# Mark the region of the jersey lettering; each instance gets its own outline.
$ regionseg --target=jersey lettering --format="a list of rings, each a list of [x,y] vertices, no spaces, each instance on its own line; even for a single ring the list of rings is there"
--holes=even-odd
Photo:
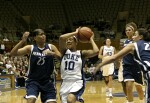
[[[74,68],[75,62],[73,61],[65,61],[65,70],[74,70]]]
[[[67,59],[78,61],[78,59],[80,56],[79,55],[71,54],[65,54],[64,56],[64,60],[68,60]]]
[[[150,50],[150,43],[144,43],[145,45],[145,50]]]
[[[45,57],[39,57],[39,59],[37,63],[37,65],[43,65],[45,62]]]

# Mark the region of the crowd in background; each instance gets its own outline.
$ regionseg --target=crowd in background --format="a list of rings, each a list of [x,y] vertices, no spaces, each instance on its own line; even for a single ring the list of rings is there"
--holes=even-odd
[[[25,85],[25,80],[27,75],[28,65],[28,58],[27,56],[19,57],[15,56],[17,57],[11,57],[10,58],[9,53],[4,52],[4,54],[0,54],[0,73],[1,75],[6,74],[14,74],[16,79],[15,80],[16,85],[15,85],[17,89],[19,86],[25,86],[24,83]],[[18,83],[19,81],[19,85]]]

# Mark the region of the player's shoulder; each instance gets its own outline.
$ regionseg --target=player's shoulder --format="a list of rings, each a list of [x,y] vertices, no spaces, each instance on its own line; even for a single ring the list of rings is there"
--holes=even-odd
[[[53,44],[48,44],[48,46],[54,48],[58,48]]]
[[[100,50],[101,49],[104,49],[105,46],[101,46]]]
[[[23,48],[30,49],[35,45],[27,45]]]
[[[111,48],[115,49],[114,45],[113,47],[112,45]]]

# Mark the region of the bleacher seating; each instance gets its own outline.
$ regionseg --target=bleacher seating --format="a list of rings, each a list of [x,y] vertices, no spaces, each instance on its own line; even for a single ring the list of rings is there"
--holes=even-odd
[[[29,23],[33,23],[32,22],[36,25],[35,27],[43,28],[43,29],[47,28],[51,25],[57,25],[60,27],[59,29],[64,29],[66,25],[67,26],[71,26],[71,29],[75,29],[78,25],[79,24],[85,25],[85,24],[89,26],[93,29],[96,34],[96,38],[100,38],[101,37],[99,32],[100,30],[99,28],[95,26],[99,19],[104,19],[104,21],[110,25],[113,30],[115,26],[117,23],[118,16],[118,12],[128,11],[129,15],[126,21],[127,22],[133,21],[137,23],[138,25],[142,26],[146,26],[148,22],[149,16],[148,15],[150,11],[150,1],[148,0],[13,0],[11,1],[1,0],[0,4],[1,8],[0,15],[1,13],[0,20],[0,28],[6,27],[8,30],[9,34],[8,34],[11,40],[18,37],[14,36],[15,32],[20,27],[22,31],[27,30],[32,30],[34,27],[33,28],[31,24],[23,24],[26,22],[22,22],[17,18],[22,18],[22,16],[29,16],[32,18]],[[58,36],[60,35],[60,30],[59,31]],[[117,32],[116,29],[115,32]],[[103,29],[106,27],[102,28]]]

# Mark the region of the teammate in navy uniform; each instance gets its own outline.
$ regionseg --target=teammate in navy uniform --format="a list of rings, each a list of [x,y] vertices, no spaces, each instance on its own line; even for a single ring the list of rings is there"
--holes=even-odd
[[[122,62],[123,60],[122,64],[123,68],[123,77],[126,87],[127,98],[129,103],[131,102],[132,103],[133,101],[133,86],[135,81],[135,85],[139,96],[140,101],[143,101],[144,95],[142,88],[143,82],[141,68],[141,66],[135,61],[133,56],[132,53],[131,53],[127,54],[127,55],[123,57]],[[124,41],[124,47],[131,43],[133,43],[132,37],[134,34],[137,28],[136,24],[132,22],[131,22],[127,24],[125,28],[125,31],[128,38]]]
[[[90,42],[93,48],[92,50],[77,50],[76,48],[78,41],[76,37],[78,33],[79,28],[74,32],[68,33],[60,36],[59,43],[61,45],[59,45],[62,57],[61,64],[61,77],[63,81],[61,85],[60,92],[61,103],[74,103],[77,101],[79,101],[83,103],[83,100],[80,98],[82,94],[84,91],[85,86],[85,82],[83,72],[84,63],[86,58],[92,57],[97,55],[99,50],[93,39],[94,34],[93,32],[93,36],[90,38]]]
[[[54,45],[45,43],[46,41],[46,36],[43,30],[41,29],[35,29],[33,33],[35,37],[34,38],[36,42],[36,44],[32,45],[27,45],[23,47],[22,47],[25,43],[29,35],[29,32],[25,32],[23,35],[22,40],[11,50],[10,55],[13,56],[22,56],[28,54],[29,56],[29,63],[28,74],[28,78],[26,82],[26,88],[27,96],[26,94],[27,103],[35,103],[40,92],[41,94],[41,99],[42,103],[56,103],[56,90],[54,85],[50,77],[50,76],[53,72],[54,68],[53,59],[54,56],[58,57],[60,56],[60,52],[58,50]]]
[[[134,33],[138,33],[141,37],[141,40],[138,41],[134,43],[129,44],[116,54],[105,60],[101,63],[95,68],[95,73],[98,69],[98,68],[102,67],[102,66],[112,62],[114,62],[114,60],[116,60],[132,52],[133,54],[134,52],[134,56],[136,60],[139,64],[143,66],[142,72],[143,71],[146,82],[147,87],[146,92],[145,103],[150,103],[150,68],[149,70],[150,66],[150,32],[149,32],[145,29],[141,28],[139,29]]]

